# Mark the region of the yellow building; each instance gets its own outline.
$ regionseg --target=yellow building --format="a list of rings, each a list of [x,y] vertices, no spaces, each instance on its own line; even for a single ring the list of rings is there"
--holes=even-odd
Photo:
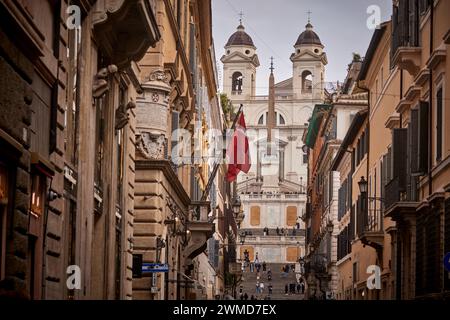
[[[393,26],[391,56],[392,67],[400,70],[401,80],[394,106],[399,118],[393,148],[399,149],[402,155],[394,165],[400,169],[396,179],[390,182],[386,187],[386,215],[396,221],[397,237],[395,252],[397,270],[396,289],[396,298],[403,299],[442,298],[449,295],[450,279],[443,263],[444,255],[450,251],[450,202],[449,198],[450,184],[450,117],[447,94],[450,90],[450,82],[448,78],[450,66],[446,58],[449,53],[450,35],[450,22],[448,18],[450,2],[442,1],[394,1]]]
[[[338,262],[339,277],[338,284],[338,299],[390,299],[394,297],[394,288],[392,268],[393,262],[391,233],[395,225],[390,218],[384,216],[384,186],[395,173],[390,164],[393,152],[391,146],[391,129],[398,125],[398,116],[394,115],[395,95],[399,86],[400,75],[398,70],[390,68],[391,22],[382,24],[374,33],[359,74],[357,88],[368,92],[369,96],[368,110],[359,112],[355,117],[336,157],[333,169],[339,170],[341,178],[341,188],[344,188],[345,202],[349,202],[343,211],[340,223],[341,233],[338,237],[338,255],[342,258]],[[370,269],[372,265],[380,268],[380,287],[376,289],[368,289],[367,280],[373,273]],[[367,190],[360,190],[360,182],[365,182]]]
[[[179,1],[155,0],[156,21],[161,34],[161,41],[148,51],[139,64],[143,93],[137,97],[136,119],[136,172],[133,245],[133,254],[138,270],[141,263],[159,263],[167,265],[169,272],[137,275],[133,278],[133,299],[188,299],[205,298],[210,281],[203,275],[212,273],[208,266],[202,267],[201,263],[209,263],[207,258],[196,259],[200,255],[205,255],[208,240],[214,233],[213,221],[209,219],[210,203],[201,199],[211,172],[206,157],[209,144],[207,130],[211,128],[221,130],[222,115],[217,97],[217,89],[214,50],[212,39],[211,1]],[[184,161],[180,163],[179,155]]]
[[[449,221],[450,143],[450,113],[446,112],[446,93],[449,89],[447,56],[450,39],[450,23],[448,19],[449,1],[401,1],[393,1],[393,17],[391,22],[385,23],[374,34],[359,77],[359,86],[371,93],[367,119],[367,155],[363,156],[360,166],[355,166],[352,181],[353,199],[359,198],[356,202],[355,210],[356,232],[347,261],[339,264],[340,284],[338,297],[342,299],[418,299],[441,298],[449,296],[450,282],[443,262],[445,254],[450,251]],[[380,289],[368,289],[365,281],[372,273],[365,273],[368,265],[377,265],[381,267]],[[335,163],[336,169],[342,172],[348,171],[351,156],[341,149],[341,159]],[[346,143],[351,150],[355,150],[355,142],[361,137],[349,130],[353,143]],[[362,198],[359,182],[367,183],[367,199]]]

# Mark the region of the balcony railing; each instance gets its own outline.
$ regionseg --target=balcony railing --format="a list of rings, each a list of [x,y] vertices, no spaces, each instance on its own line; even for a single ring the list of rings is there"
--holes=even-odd
[[[395,178],[385,185],[385,191],[384,193],[385,197],[385,208],[388,208],[400,200],[400,194],[399,179]]]

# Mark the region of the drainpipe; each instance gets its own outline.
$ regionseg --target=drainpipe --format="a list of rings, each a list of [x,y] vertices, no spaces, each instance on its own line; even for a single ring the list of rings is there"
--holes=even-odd
[[[404,76],[403,72],[404,72],[402,68],[400,71],[400,100],[403,100],[403,82]],[[400,130],[402,128],[402,124],[403,120],[402,113],[400,113],[399,122],[399,126]]]

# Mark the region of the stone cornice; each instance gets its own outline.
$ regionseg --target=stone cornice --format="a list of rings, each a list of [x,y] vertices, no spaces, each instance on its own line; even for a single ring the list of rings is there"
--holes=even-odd
[[[178,177],[173,170],[169,161],[167,160],[136,160],[135,166],[136,170],[158,170],[162,171],[164,175],[171,184],[172,187],[178,196],[185,206],[190,206],[190,198],[183,186],[179,180]]]

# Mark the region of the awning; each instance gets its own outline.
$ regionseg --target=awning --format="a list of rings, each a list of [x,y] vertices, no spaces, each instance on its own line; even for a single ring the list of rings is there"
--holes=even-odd
[[[328,111],[331,107],[331,105],[327,104],[317,104],[314,109],[313,114],[309,122],[309,124],[307,134],[305,139],[305,143],[309,148],[313,149],[316,141],[322,119],[326,111]]]

